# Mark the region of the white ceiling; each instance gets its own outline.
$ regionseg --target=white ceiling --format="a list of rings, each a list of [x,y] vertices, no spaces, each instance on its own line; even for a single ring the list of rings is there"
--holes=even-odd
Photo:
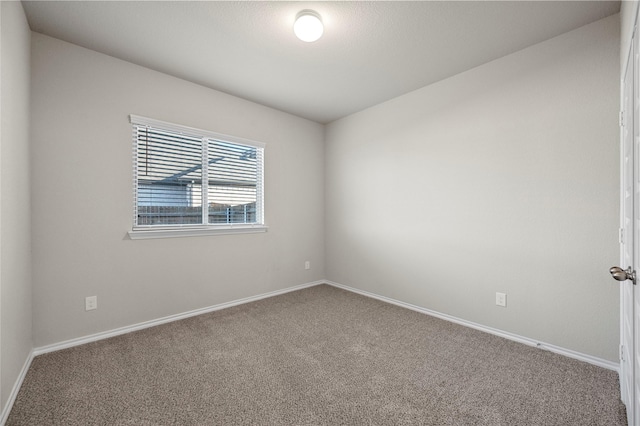
[[[456,74],[615,13],[621,8],[619,1],[521,1],[305,2],[224,2],[194,1],[188,2],[114,1],[22,1],[32,30],[212,88],[322,123],[331,121]],[[313,9],[321,14],[325,25],[324,35],[318,42],[310,43],[301,42],[293,35],[292,26],[296,13],[303,9]]]

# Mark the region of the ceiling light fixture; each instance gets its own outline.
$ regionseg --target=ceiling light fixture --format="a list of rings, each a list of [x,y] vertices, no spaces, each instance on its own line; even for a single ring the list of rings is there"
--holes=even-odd
[[[323,26],[321,16],[316,12],[312,10],[303,10],[296,15],[296,19],[293,27],[295,35],[301,40],[307,42],[313,42],[319,39],[323,33]]]

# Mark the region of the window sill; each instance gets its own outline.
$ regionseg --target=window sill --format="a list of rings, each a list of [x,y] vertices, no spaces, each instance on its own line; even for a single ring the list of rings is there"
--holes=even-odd
[[[127,232],[131,240],[146,239],[173,238],[186,237],[191,237],[215,235],[237,234],[256,233],[260,233],[267,232],[268,227],[264,225],[259,225],[241,226],[225,226],[206,228],[176,228],[154,229],[135,229]]]

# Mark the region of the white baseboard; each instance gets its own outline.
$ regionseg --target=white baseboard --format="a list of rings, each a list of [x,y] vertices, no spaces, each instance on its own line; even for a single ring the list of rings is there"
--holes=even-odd
[[[36,348],[33,350],[34,356],[105,339],[116,336],[151,327],[223,309],[243,304],[252,302],[325,283],[326,281],[322,280],[295,286],[258,295],[244,298],[190,311],[140,323],[73,339],[57,343]]]
[[[33,349],[28,355],[17,379],[12,389],[8,399],[0,414],[0,425],[4,426],[7,420],[12,407],[13,407],[19,391],[26,376],[28,370],[35,355]]]
[[[418,306],[393,299],[330,281],[324,281],[329,285],[372,298],[389,303],[438,318],[511,340],[531,346],[546,350],[601,367],[619,372],[619,364],[606,360],[571,350],[518,335],[472,322]]]

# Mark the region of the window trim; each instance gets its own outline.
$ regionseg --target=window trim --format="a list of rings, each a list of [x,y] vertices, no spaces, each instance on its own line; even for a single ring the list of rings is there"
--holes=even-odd
[[[129,115],[131,125],[139,125],[153,127],[185,134],[196,137],[203,137],[213,139],[219,139],[223,141],[246,145],[264,149],[267,144],[260,142],[229,135],[196,128],[162,121],[141,116],[133,115]]]
[[[256,224],[246,224],[228,225],[224,225],[194,226],[185,226],[180,228],[172,227],[155,227],[151,229],[147,227],[143,229],[139,227],[128,232],[129,238],[133,240],[144,239],[177,238],[175,237],[192,237],[214,235],[244,234],[253,233],[262,233],[267,232],[268,228],[266,225]]]
[[[137,141],[134,139],[134,167],[133,171],[134,185],[134,215],[132,229],[127,233],[131,240],[146,239],[204,236],[209,235],[220,235],[250,233],[262,233],[267,231],[264,213],[264,157],[260,168],[261,202],[256,204],[261,209],[258,216],[262,219],[261,223],[190,224],[180,225],[136,225],[135,208],[137,193],[137,168],[135,159],[137,154]],[[169,131],[175,132],[194,137],[205,139],[210,139],[242,145],[250,146],[264,150],[266,144],[261,142],[187,126],[176,124],[141,116],[130,114],[129,119],[131,126],[147,126]]]

